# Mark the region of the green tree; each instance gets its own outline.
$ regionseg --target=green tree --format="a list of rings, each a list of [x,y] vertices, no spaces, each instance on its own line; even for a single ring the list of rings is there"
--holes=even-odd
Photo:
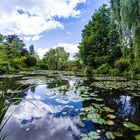
[[[79,45],[80,51],[80,57],[84,65],[96,68],[103,64],[108,63],[112,65],[117,58],[121,56],[121,54],[119,42],[119,35],[117,30],[116,25],[112,20],[111,17],[110,8],[108,8],[106,7],[108,6],[104,5],[98,9],[94,14],[88,24],[87,24],[82,32],[82,41]]]
[[[29,48],[30,55],[35,55],[34,45],[30,45]]]
[[[43,60],[46,64],[47,63],[49,69],[52,70],[62,70],[64,66],[66,61],[67,61],[69,57],[69,53],[66,52],[63,47],[58,47],[55,49],[50,49],[50,51],[45,54],[43,58]]]
[[[111,5],[113,12],[113,14],[118,24],[119,29],[121,38],[121,42],[123,46],[123,51],[124,57],[129,56],[130,60],[135,63],[140,64],[140,1],[138,0],[111,0]]]

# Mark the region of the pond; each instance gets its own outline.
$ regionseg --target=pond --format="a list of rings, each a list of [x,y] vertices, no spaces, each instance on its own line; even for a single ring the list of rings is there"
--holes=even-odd
[[[140,139],[140,80],[133,80],[129,81],[114,77],[113,79],[105,78],[89,79],[84,77],[68,76],[64,76],[59,76],[28,76],[17,78],[5,79],[1,79],[0,84],[0,90],[6,92],[8,98],[11,96],[18,98],[18,102],[12,104],[7,112],[6,117],[12,115],[8,122],[3,129],[2,134],[8,135],[5,140],[95,140],[93,139],[107,140],[111,139],[126,140]]]

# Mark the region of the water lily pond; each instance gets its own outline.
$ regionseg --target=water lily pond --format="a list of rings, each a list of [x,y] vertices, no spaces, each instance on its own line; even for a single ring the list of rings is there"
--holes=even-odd
[[[2,134],[7,134],[6,140],[92,140],[96,139],[103,140],[115,139],[122,140],[140,140],[140,80],[129,80],[118,78],[111,78],[113,79],[105,78],[89,79],[84,77],[68,76],[64,76],[25,76],[18,78],[2,78],[0,82],[0,90],[7,93],[7,98],[11,97],[15,97],[16,103],[11,104],[10,108],[7,112],[6,117],[12,115],[8,122],[3,129]]]

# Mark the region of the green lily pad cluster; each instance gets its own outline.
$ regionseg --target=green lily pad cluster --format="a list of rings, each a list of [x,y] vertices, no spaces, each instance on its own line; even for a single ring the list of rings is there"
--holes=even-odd
[[[100,137],[99,133],[95,132],[96,131],[91,131],[91,132],[87,134],[87,135],[82,138],[82,140],[96,140],[100,139]]]
[[[124,122],[123,125],[130,129],[134,131],[140,131],[140,126],[137,125],[130,122]]]
[[[105,132],[107,133],[105,134],[108,139],[116,139],[116,137],[122,137],[123,135],[119,132],[115,132],[107,131],[109,132]]]
[[[104,104],[100,104],[102,105],[98,104],[94,103],[95,104],[91,104],[94,106],[86,107],[84,111],[84,115],[85,115],[87,116],[82,119],[84,120],[88,119],[90,120],[94,123],[102,124],[113,125],[114,125],[114,121],[112,120],[107,120],[109,119],[105,120],[104,117],[103,119],[101,114],[104,112],[108,113],[109,112],[114,112],[114,110],[108,107],[104,107]],[[116,117],[116,116],[112,114],[108,114],[110,115],[107,115],[107,118],[111,119],[115,119]]]

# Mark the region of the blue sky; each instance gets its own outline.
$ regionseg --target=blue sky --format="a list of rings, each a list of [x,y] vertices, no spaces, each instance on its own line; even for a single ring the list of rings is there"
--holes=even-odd
[[[4,34],[16,34],[20,36],[25,42],[28,47],[30,44],[34,44],[35,49],[38,53],[40,57],[42,57],[44,53],[50,49],[50,48],[54,48],[58,46],[62,46],[64,47],[66,51],[68,51],[72,54],[77,52],[78,50],[77,46],[81,40],[81,32],[84,27],[88,22],[96,9],[97,9],[104,4],[102,3],[108,3],[108,0],[38,0],[34,0],[30,1],[26,0],[18,1],[20,0],[4,0],[6,1],[1,1],[0,10],[1,8],[0,19],[1,17],[0,24],[0,32]]]

